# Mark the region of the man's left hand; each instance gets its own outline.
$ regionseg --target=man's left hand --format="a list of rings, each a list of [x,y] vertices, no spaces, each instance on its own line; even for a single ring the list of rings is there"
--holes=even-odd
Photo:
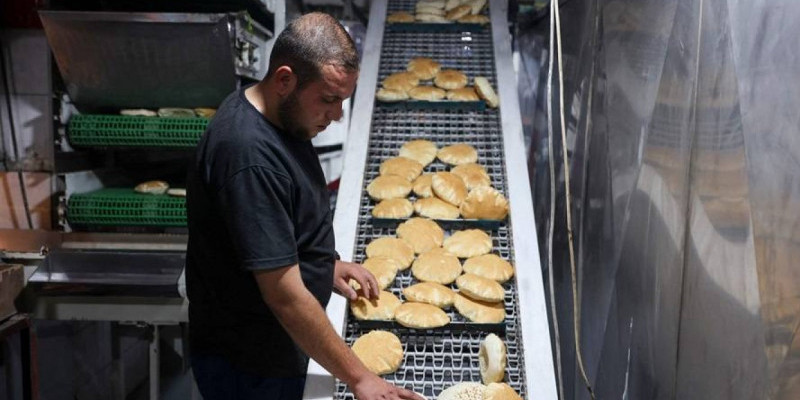
[[[362,295],[371,299],[378,299],[380,290],[378,283],[372,273],[359,264],[337,260],[335,264],[334,277],[334,287],[337,292],[351,300],[355,300],[360,295],[356,291],[349,283],[351,279],[355,280],[359,285],[361,294]]]

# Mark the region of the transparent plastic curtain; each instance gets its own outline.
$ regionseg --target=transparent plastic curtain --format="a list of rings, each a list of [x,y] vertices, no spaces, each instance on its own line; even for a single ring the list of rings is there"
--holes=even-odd
[[[571,0],[562,5],[565,114],[572,183],[574,232],[581,311],[581,342],[586,370],[599,398],[640,399],[800,399],[800,181],[800,43],[800,3],[789,0]],[[531,166],[542,262],[546,266],[547,228],[550,223],[556,224],[553,242],[555,290],[567,400],[589,398],[575,366],[569,260],[566,245],[563,172],[556,174],[557,200],[555,219],[550,219],[547,134],[540,129],[533,134]],[[561,151],[555,150],[556,171],[563,171]],[[560,139],[555,134],[554,147],[560,149]],[[553,101],[554,117],[560,111]]]

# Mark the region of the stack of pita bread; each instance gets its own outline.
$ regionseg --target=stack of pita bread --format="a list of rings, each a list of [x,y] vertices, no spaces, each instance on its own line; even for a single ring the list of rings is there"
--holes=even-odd
[[[454,23],[452,22],[485,24],[489,22],[488,17],[479,14],[487,4],[487,0],[418,0],[415,5],[414,13],[404,11],[391,13],[387,17],[387,23],[410,23],[414,22],[423,23]]]

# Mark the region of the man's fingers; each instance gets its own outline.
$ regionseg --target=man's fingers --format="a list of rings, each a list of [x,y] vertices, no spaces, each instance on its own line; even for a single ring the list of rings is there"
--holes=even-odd
[[[373,274],[368,271],[367,272],[366,276],[367,275],[366,279],[368,283],[369,287],[369,291],[371,294],[371,298],[378,298],[380,290],[379,285],[376,278],[375,278]]]
[[[425,398],[410,390],[398,387],[399,392],[400,396],[401,399],[410,400],[426,400]]]

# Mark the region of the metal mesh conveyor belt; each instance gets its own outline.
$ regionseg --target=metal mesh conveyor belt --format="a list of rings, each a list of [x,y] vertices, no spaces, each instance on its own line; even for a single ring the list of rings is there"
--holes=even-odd
[[[375,228],[371,222],[371,211],[374,206],[365,191],[366,185],[379,175],[380,162],[397,155],[402,144],[410,140],[424,138],[433,141],[440,147],[457,143],[467,143],[478,149],[478,162],[485,167],[491,178],[493,186],[508,196],[502,132],[499,113],[495,108],[482,111],[448,110],[404,110],[376,105],[373,112],[356,232],[354,261],[362,262],[365,257],[365,248],[374,239],[384,236],[396,236],[395,228]],[[442,390],[459,382],[481,382],[478,354],[480,342],[489,333],[444,330],[422,331],[394,329],[404,346],[404,360],[397,372],[383,377],[389,381],[411,389],[433,400]],[[384,31],[378,74],[378,82],[391,73],[405,70],[408,60],[416,56],[430,57],[442,63],[444,68],[456,68],[466,73],[469,77],[484,76],[496,87],[496,81],[491,31],[487,29],[483,32],[461,33],[421,33]],[[516,283],[513,279],[504,285],[506,290],[505,303],[506,312],[505,333],[500,335],[507,347],[506,381],[526,399],[525,377],[520,327],[518,323],[518,297]],[[493,252],[514,263],[514,255],[509,222],[503,222],[499,229],[492,231]],[[417,282],[408,270],[400,271],[389,291],[404,300],[401,290]],[[349,345],[369,330],[361,330],[348,315],[344,338]],[[353,395],[342,382],[337,381],[335,399],[354,399]],[[389,2],[389,10],[413,9],[414,2]],[[424,169],[426,173],[450,169],[449,168],[437,160]],[[468,322],[454,309],[445,310],[453,322]]]

